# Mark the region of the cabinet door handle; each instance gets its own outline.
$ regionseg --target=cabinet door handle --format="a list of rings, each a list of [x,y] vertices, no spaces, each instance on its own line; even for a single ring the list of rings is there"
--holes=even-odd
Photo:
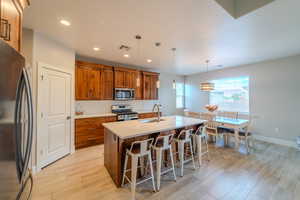
[[[11,35],[10,37],[11,31],[11,24],[8,23],[8,20],[5,19],[1,19],[1,32],[0,37],[4,39],[6,41],[10,41],[11,39]]]

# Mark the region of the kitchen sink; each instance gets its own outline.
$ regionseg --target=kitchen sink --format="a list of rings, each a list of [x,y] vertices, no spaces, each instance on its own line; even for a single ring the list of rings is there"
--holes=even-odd
[[[140,120],[141,123],[154,123],[157,122],[155,123],[159,122],[157,119],[147,119],[143,120]],[[164,119],[160,119],[160,123],[162,121],[167,121]]]

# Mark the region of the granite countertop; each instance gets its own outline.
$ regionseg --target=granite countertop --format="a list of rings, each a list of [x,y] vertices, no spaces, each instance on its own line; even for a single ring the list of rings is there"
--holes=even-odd
[[[114,113],[95,113],[93,114],[87,114],[79,115],[75,115],[75,119],[93,118],[98,117],[105,117],[116,116],[116,114]],[[154,111],[150,110],[132,110],[135,112],[139,113],[140,114],[147,113],[151,113]]]
[[[194,125],[201,124],[206,121],[200,119],[181,116],[166,116],[168,117],[164,117],[160,118],[164,121],[159,122],[155,122],[147,123],[149,119],[137,120],[118,122],[108,123],[104,123],[103,126],[110,131],[119,137],[119,138],[124,139],[150,134],[158,132],[167,131]],[[157,118],[153,118],[151,119],[155,119]]]
[[[134,110],[133,108],[133,111],[139,113],[140,114],[149,113],[153,113],[153,111],[151,110]]]
[[[116,114],[112,113],[104,113],[100,114],[101,113],[97,114],[87,114],[79,115],[75,115],[75,119],[81,119],[88,118],[103,117],[107,117],[116,116]]]

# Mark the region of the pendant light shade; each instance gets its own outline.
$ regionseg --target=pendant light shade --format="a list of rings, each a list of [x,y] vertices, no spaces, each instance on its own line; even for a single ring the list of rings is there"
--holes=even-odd
[[[200,87],[201,91],[210,91],[214,90],[215,84],[214,83],[206,82],[202,82],[204,83],[200,83]]]
[[[215,87],[215,84],[210,82],[204,82],[200,83],[200,90],[203,91],[213,91]],[[208,71],[209,60],[206,60],[207,69],[207,73]]]

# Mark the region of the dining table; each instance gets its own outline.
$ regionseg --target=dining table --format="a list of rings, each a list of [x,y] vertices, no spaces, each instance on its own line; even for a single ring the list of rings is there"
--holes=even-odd
[[[235,144],[235,148],[238,149],[240,144],[239,133],[240,130],[243,129],[247,128],[249,125],[249,121],[248,119],[230,118],[216,116],[215,121],[219,124],[218,126],[230,129],[233,129],[234,131]],[[227,141],[226,142],[227,144]]]

